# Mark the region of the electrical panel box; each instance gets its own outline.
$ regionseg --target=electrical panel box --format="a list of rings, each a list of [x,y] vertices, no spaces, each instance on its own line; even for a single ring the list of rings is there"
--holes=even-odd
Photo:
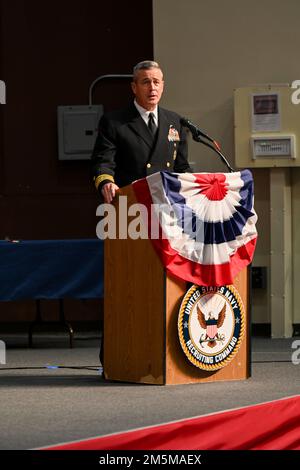
[[[300,166],[300,153],[299,149],[300,135],[300,105],[294,104],[292,100],[293,90],[288,84],[282,85],[263,85],[251,87],[237,88],[234,93],[234,126],[235,148],[235,162],[237,167],[242,168],[287,167]]]
[[[295,139],[294,135],[287,136],[281,135],[278,136],[266,135],[257,136],[251,136],[252,152],[252,159],[270,157],[292,158],[296,158]]]
[[[57,110],[58,130],[58,140],[59,160],[86,160],[90,159],[94,146],[98,131],[98,122],[103,113],[103,105],[85,105],[80,106],[58,106]]]

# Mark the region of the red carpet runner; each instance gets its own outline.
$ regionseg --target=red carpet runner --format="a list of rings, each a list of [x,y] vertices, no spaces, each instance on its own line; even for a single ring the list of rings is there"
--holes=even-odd
[[[212,414],[144,428],[136,430],[94,438],[48,447],[47,450],[300,450],[300,396],[296,396],[256,405]]]

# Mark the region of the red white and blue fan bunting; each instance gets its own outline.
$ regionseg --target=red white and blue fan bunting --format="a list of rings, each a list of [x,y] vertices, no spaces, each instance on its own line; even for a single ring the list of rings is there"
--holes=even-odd
[[[219,286],[232,283],[239,271],[249,264],[252,260],[255,248],[257,236],[256,226],[257,216],[253,208],[253,179],[250,170],[244,170],[239,172],[229,173],[199,173],[195,174],[187,173],[180,174],[167,172],[156,173],[148,177],[134,182],[133,186],[138,202],[146,206],[148,213],[148,234],[167,271],[180,278],[198,285]],[[153,236],[155,224],[160,228],[159,236]]]

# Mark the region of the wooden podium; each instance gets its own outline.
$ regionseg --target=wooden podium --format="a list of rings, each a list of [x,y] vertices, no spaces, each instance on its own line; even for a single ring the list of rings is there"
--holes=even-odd
[[[167,274],[149,239],[128,239],[105,239],[105,265],[104,324],[104,374],[107,379],[119,381],[152,384],[180,384],[247,379],[250,375],[248,300],[248,271],[246,267],[237,277],[234,283],[242,299],[246,315],[246,331],[238,352],[229,364],[216,371],[206,371],[192,365],[183,352],[179,341],[177,327],[179,307],[187,288],[187,283]],[[119,213],[119,195],[128,197],[128,207],[136,201],[132,186],[127,186],[119,191],[114,203],[117,213],[117,221]]]

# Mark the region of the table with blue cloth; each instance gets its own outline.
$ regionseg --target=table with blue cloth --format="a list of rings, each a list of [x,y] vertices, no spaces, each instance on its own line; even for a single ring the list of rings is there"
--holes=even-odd
[[[63,299],[94,299],[103,297],[103,241],[96,239],[70,239],[68,240],[36,240],[28,241],[6,240],[0,241],[0,301],[6,301],[36,299],[37,305],[37,315],[29,330],[29,342],[32,346],[32,327],[41,321],[40,304],[41,299],[58,299],[60,303],[60,321],[68,327],[70,335],[70,344],[72,348],[73,332],[72,327],[64,320]]]

